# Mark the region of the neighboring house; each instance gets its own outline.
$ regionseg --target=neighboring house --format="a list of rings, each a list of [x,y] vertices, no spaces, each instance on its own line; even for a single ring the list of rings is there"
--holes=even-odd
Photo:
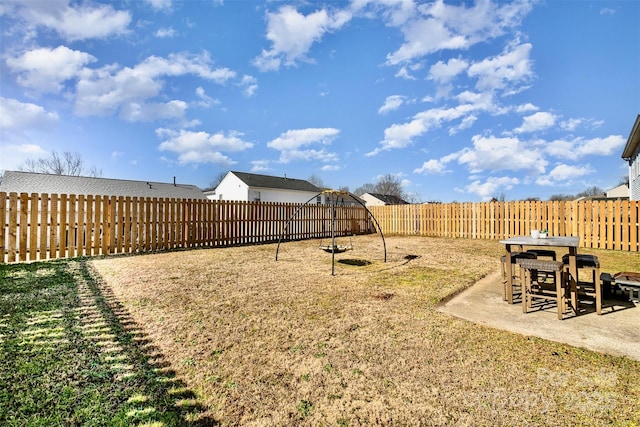
[[[621,199],[628,199],[629,197],[629,188],[628,184],[622,184],[606,191],[605,196],[607,198],[616,199],[620,198]]]
[[[396,205],[400,205],[407,204],[409,203],[400,198],[396,196],[392,195],[388,195],[377,193],[366,193],[361,196],[361,199],[365,201],[366,206],[373,206]]]
[[[306,180],[255,174],[233,171],[229,171],[216,188],[212,191],[205,192],[207,199],[215,200],[253,201],[287,203],[305,203],[316,196],[316,204],[322,203],[323,198],[320,194],[322,190]]]
[[[629,163],[629,196],[630,200],[640,200],[640,113],[636,119],[625,147],[622,154],[622,158]]]
[[[63,194],[73,195],[113,196],[188,199],[205,199],[204,193],[196,186],[183,184],[139,181],[63,175],[37,173],[17,171],[6,171],[0,181],[0,192]]]

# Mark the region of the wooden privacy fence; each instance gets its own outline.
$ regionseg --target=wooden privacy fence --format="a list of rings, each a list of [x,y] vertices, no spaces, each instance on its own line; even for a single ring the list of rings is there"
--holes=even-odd
[[[282,235],[285,240],[330,237],[331,210],[330,206],[249,202],[143,198],[97,196],[0,193],[0,218],[3,222],[0,232],[0,262],[30,261],[80,256],[157,251],[180,248],[213,247],[274,242]],[[501,239],[519,235],[528,235],[532,229],[547,229],[552,236],[578,236],[582,247],[640,252],[640,201],[608,201],[451,203],[370,207],[384,234],[479,239]],[[336,211],[335,234],[341,236],[374,232],[374,224],[366,210],[359,206],[337,206]]]
[[[640,201],[617,200],[597,201],[584,200],[582,201],[552,201],[548,202],[530,201],[403,205],[369,207],[385,234],[413,235],[456,238],[485,239],[501,239],[521,235],[529,235],[532,230],[547,229],[551,236],[579,236],[581,247],[640,252],[639,213]]]
[[[12,193],[0,193],[0,218],[3,222],[0,232],[0,262],[30,261],[81,256],[142,252],[199,247],[213,247],[261,243],[277,241],[281,236],[286,240],[330,237],[331,209],[328,205],[310,205],[249,202],[72,195]],[[337,236],[368,233],[375,231],[370,216],[363,207],[337,206],[335,210],[335,232]]]

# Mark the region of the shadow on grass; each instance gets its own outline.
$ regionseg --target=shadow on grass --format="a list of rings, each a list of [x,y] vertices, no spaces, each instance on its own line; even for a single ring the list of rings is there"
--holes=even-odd
[[[150,341],[115,297],[83,260],[70,260],[8,265],[0,265],[0,424],[10,426],[36,425],[183,426],[215,426],[219,423],[205,414],[206,408],[199,404],[196,395],[178,379],[160,352]]]

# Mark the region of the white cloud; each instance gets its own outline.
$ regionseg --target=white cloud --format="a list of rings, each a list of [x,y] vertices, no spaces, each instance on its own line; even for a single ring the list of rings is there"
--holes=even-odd
[[[198,87],[195,92],[197,97],[201,100],[196,104],[201,107],[208,108],[212,106],[213,105],[219,105],[220,101],[207,95],[203,87]]]
[[[59,117],[57,113],[47,111],[41,106],[31,103],[26,103],[10,98],[0,97],[0,130],[3,132],[22,132],[34,130],[44,130],[49,129],[58,123]]]
[[[515,109],[516,112],[521,113],[526,113],[534,111],[537,111],[539,108],[533,104],[529,103],[525,103],[527,104],[522,104],[517,106]]]
[[[413,117],[411,121],[401,124],[394,124],[384,130],[384,138],[379,147],[365,155],[369,156],[374,156],[385,150],[398,149],[405,148],[413,143],[414,139],[422,135],[433,128],[441,126],[442,123],[454,121],[475,111],[490,108],[486,103],[484,98],[480,97],[482,103],[475,105],[470,103],[466,104],[462,104],[452,108],[435,108],[418,113]]]
[[[483,171],[520,170],[537,174],[544,173],[547,162],[542,155],[543,153],[535,147],[530,147],[516,138],[502,138],[491,136],[486,136],[476,135],[472,138],[473,144],[473,148],[466,148],[461,151],[458,160],[460,164],[467,164],[472,174]]]
[[[306,161],[317,160],[324,162],[338,162],[338,156],[334,153],[328,152],[323,148],[319,150],[306,147],[313,145],[330,145],[340,132],[337,128],[308,128],[306,129],[290,130],[282,134],[277,138],[267,143],[267,146],[280,151],[280,157],[279,161],[283,163],[288,163],[292,161],[302,160]]]
[[[626,138],[620,135],[610,135],[610,136],[603,138],[582,139],[582,138],[577,139],[576,153],[578,156],[597,155],[605,156],[617,153],[626,143]]]
[[[393,95],[387,97],[383,106],[380,107],[378,111],[379,114],[385,114],[391,111],[397,110],[400,106],[404,103],[405,97],[400,95]]]
[[[125,120],[131,122],[151,122],[160,119],[179,119],[184,118],[187,108],[187,104],[183,101],[177,100],[173,100],[165,103],[143,103],[131,102],[124,105],[120,111],[120,116]]]
[[[419,168],[414,169],[414,173],[427,175],[432,174],[442,174],[446,172],[450,172],[451,171],[446,169],[446,162],[439,160],[435,159],[431,159],[423,163],[423,165]]]
[[[563,121],[560,122],[560,127],[564,130],[569,131],[573,131],[577,129],[584,121],[584,119],[576,118],[578,119],[570,119]]]
[[[193,75],[222,84],[235,77],[235,72],[225,68],[211,68],[208,54],[194,55],[180,53],[170,55],[166,58],[151,56],[132,68],[112,65],[95,70],[84,69],[80,74],[80,78],[77,85],[76,113],[82,116],[95,115],[110,115],[122,110],[128,119],[135,119],[135,115],[127,114],[128,111],[134,111],[141,105],[146,104],[148,100],[160,96],[165,83],[162,77],[173,77],[185,75]],[[168,114],[167,118],[176,117],[177,101],[173,101],[161,109],[157,103],[154,111],[160,113],[164,111]],[[162,114],[156,114],[155,118],[162,118]],[[144,115],[139,117],[149,117]]]
[[[162,28],[158,29],[155,33],[156,38],[170,38],[175,37],[177,33],[176,34],[176,30],[171,27],[167,28]]]
[[[204,52],[199,55],[194,55],[183,52],[169,54],[166,58],[155,56],[151,56],[146,59],[135,67],[135,72],[152,78],[162,76],[179,76],[187,74],[192,74],[204,79],[211,80],[217,83],[222,84],[235,77],[236,73],[226,68],[210,68],[211,60],[208,53]]]
[[[222,132],[212,134],[202,131],[197,132],[193,131],[181,130],[177,131],[163,128],[158,128],[155,133],[163,140],[158,148],[162,151],[167,151],[177,153],[179,164],[188,164],[209,163],[226,166],[235,163],[235,162],[221,152],[239,152],[253,147],[253,143],[242,140],[242,133],[234,131],[230,131],[226,135]]]
[[[562,139],[558,139],[546,143],[544,146],[545,153],[551,156],[561,158],[575,158],[574,149],[575,141],[573,141]]]
[[[121,35],[127,33],[132,18],[130,13],[126,11],[117,11],[112,6],[103,4],[99,5],[80,4],[71,6],[69,0],[51,0],[49,1],[33,1],[16,3],[16,7],[10,13],[19,15],[27,26],[21,30],[28,33],[30,28],[42,26],[54,30],[67,41],[73,41],[97,38],[104,38],[115,35]]]
[[[539,177],[536,181],[536,184],[551,186],[563,182],[570,182],[574,179],[593,173],[594,171],[589,165],[575,166],[563,164],[559,164],[552,169],[547,175]]]
[[[243,75],[243,76],[239,84],[237,85],[243,88],[243,92],[245,96],[250,97],[254,95],[258,88],[258,82],[256,78],[252,76],[248,75]]]
[[[145,0],[145,2],[149,4],[154,10],[159,11],[171,11],[172,9],[172,0]]]
[[[441,84],[450,82],[454,78],[461,73],[466,70],[469,65],[467,61],[459,58],[452,58],[446,63],[439,61],[430,67],[429,78],[436,81]]]
[[[602,138],[596,138],[586,139],[582,137],[575,138],[571,140],[561,139],[548,142],[545,147],[545,152],[550,155],[560,158],[571,158],[573,159],[591,155],[607,156],[618,152],[626,143],[626,138],[620,135],[612,135]]]
[[[520,92],[524,88],[519,85],[528,83],[533,77],[532,62],[530,58],[531,44],[527,43],[513,46],[508,46],[502,54],[476,62],[469,66],[468,75],[477,78],[476,88],[481,91],[490,90],[504,90],[508,94]]]
[[[411,7],[404,7],[402,15],[390,14],[394,19],[389,20],[389,25],[400,27],[404,37],[405,41],[401,47],[393,53],[387,56],[387,63],[393,65],[409,62],[426,55],[445,49],[456,50],[465,50],[477,43],[503,35],[507,29],[519,25],[520,21],[531,9],[531,5],[527,2],[518,2],[506,4],[482,1],[469,8],[462,6],[445,4],[443,0],[438,0],[433,2],[421,4],[415,8]]]
[[[410,73],[407,68],[407,67],[402,66],[404,67],[400,67],[395,76],[396,77],[402,78],[406,80],[416,80],[416,78],[412,75]]]
[[[48,111],[41,106],[31,103],[26,103],[15,99],[0,97],[0,170],[16,170],[28,159],[33,159],[46,156],[48,153],[36,143],[31,142],[35,133],[48,131],[57,125],[60,119],[57,113]]]
[[[480,196],[486,202],[503,190],[509,190],[520,183],[519,178],[505,177],[489,177],[484,183],[479,180],[475,180],[464,188],[466,192]]]
[[[336,138],[340,131],[334,128],[308,128],[306,129],[290,130],[281,134],[279,137],[271,141],[267,145],[268,147],[283,151],[298,149],[304,146],[318,143],[324,145],[328,145]]]
[[[449,135],[454,135],[460,131],[467,129],[473,126],[477,119],[478,118],[474,115],[469,115],[465,117],[461,120],[461,122],[456,126],[451,126],[448,131]]]
[[[270,166],[270,161],[268,160],[254,160],[256,161],[251,161],[252,166],[251,171],[254,172],[266,172],[270,170],[271,170]]]
[[[282,6],[277,12],[267,14],[267,29],[266,38],[270,41],[272,46],[270,50],[263,50],[260,56],[256,57],[253,62],[256,67],[262,71],[273,71],[279,69],[281,65],[292,66],[301,61],[308,61],[307,54],[313,44],[321,39],[326,33],[339,29],[352,18],[351,13],[345,10],[340,10],[333,12],[323,9],[318,10],[305,16],[297,11],[292,5]]]
[[[556,116],[550,113],[546,112],[537,112],[529,116],[524,117],[522,125],[514,130],[517,133],[524,133],[541,131],[550,128],[554,126],[556,121]]]
[[[26,144],[0,144],[1,149],[3,153],[0,157],[0,171],[9,170],[18,170],[27,160],[47,157],[49,153],[37,144],[24,143]]]
[[[18,56],[7,58],[6,63],[13,72],[17,74],[17,81],[20,85],[43,92],[62,92],[64,82],[76,78],[82,69],[89,63],[96,61],[95,57],[87,53],[70,49],[65,46],[59,46],[53,49],[49,48],[39,48],[28,51]]]

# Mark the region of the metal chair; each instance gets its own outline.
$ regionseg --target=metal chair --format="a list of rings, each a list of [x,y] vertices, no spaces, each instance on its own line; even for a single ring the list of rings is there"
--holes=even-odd
[[[584,276],[580,274],[581,270],[587,270],[591,276],[591,280],[579,280],[579,277],[575,278],[577,285],[577,291],[587,295],[592,294],[595,299],[595,304],[597,315],[602,315],[602,285],[600,279],[600,264],[596,255],[578,254],[576,257],[576,261],[578,272],[578,276]],[[569,272],[569,255],[565,254],[562,259],[566,271]]]
[[[569,289],[566,270],[563,263],[559,261],[531,259],[519,259],[517,262],[520,267],[521,282],[523,285],[522,293],[523,297],[523,313],[527,313],[533,306],[534,300],[555,301],[557,305],[557,313],[558,319],[562,320],[568,304],[570,290]]]

